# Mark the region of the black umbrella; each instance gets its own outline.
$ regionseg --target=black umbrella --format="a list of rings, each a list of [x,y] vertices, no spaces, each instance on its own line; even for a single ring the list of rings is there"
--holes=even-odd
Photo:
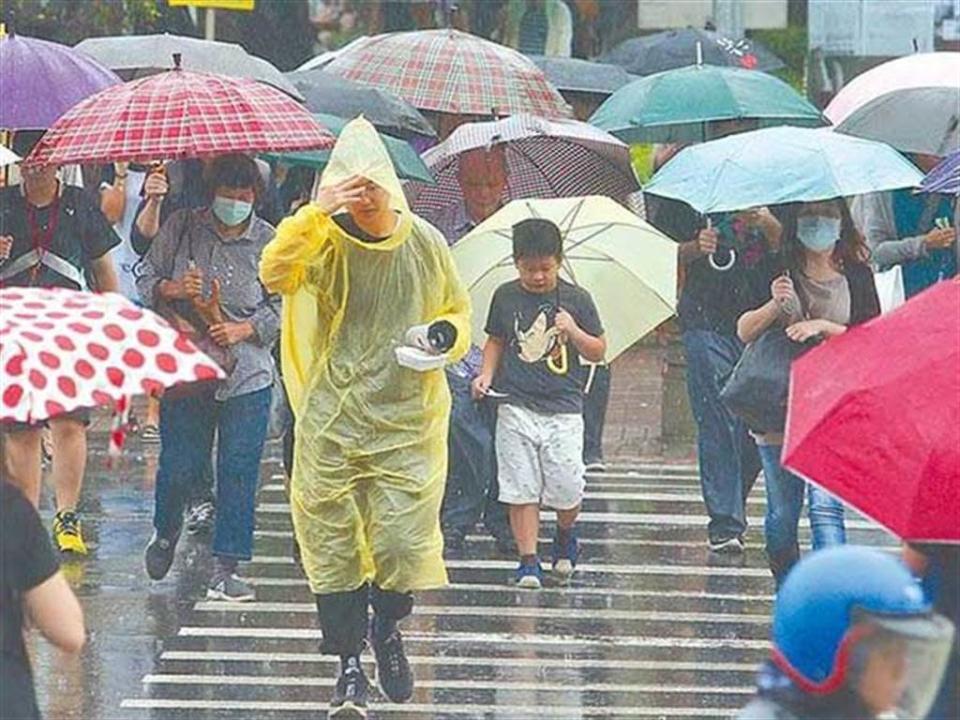
[[[379,129],[392,134],[406,136],[412,133],[432,137],[436,137],[436,132],[418,110],[399,97],[380,89],[358,83],[316,69],[289,73],[285,75],[305,97],[308,109],[315,113],[324,113],[346,119],[351,119],[361,114]]]
[[[597,61],[621,66],[629,74],[648,75],[699,63],[724,66],[734,66],[768,72],[785,67],[784,63],[771,51],[760,43],[749,39],[731,39],[716,32],[691,28],[685,28],[632,38],[624,41],[600,57]],[[702,57],[698,57],[698,45]]]
[[[92,57],[127,80],[135,79],[170,70],[173,64],[173,54],[180,55],[183,68],[190,71],[214,73],[234,77],[248,78],[271,85],[301,101],[303,97],[274,65],[265,59],[250,54],[238,44],[204,40],[164,33],[163,34],[97,37],[84,40],[76,45],[76,49]]]
[[[576,92],[608,96],[623,86],[638,78],[631,75],[619,66],[574,58],[546,56],[530,56],[531,60],[543,71],[549,82],[561,92]]]

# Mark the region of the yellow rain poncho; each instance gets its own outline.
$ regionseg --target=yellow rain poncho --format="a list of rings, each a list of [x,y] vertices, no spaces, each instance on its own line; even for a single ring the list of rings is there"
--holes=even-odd
[[[470,303],[441,233],[410,212],[387,152],[371,124],[360,117],[344,127],[319,185],[326,188],[357,174],[387,189],[400,220],[394,233],[384,241],[370,245],[348,234],[313,204],[281,223],[261,259],[260,276],[267,289],[283,295],[282,352],[284,379],[297,422],[291,500],[293,523],[312,591],[321,594],[354,590],[367,581],[385,590],[404,592],[446,584],[439,519],[447,468],[447,439],[450,397],[443,369],[421,373],[399,366],[394,353],[410,326],[442,320],[451,322],[459,332],[450,360],[461,358],[469,347]]]

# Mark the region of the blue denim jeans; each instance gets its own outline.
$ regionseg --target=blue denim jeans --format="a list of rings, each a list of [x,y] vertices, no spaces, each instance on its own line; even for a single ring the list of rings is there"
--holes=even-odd
[[[184,509],[209,466],[215,433],[217,437],[216,480],[217,510],[213,541],[213,554],[248,561],[252,555],[255,505],[260,466],[269,418],[271,389],[264,389],[220,402],[208,394],[162,400],[160,414],[161,449],[156,477],[154,527],[161,536],[172,537],[180,531]]]
[[[808,501],[808,513],[812,534],[812,545],[814,550],[845,543],[844,508],[841,502],[816,486],[806,483],[781,465],[780,460],[782,445],[762,445],[758,447],[763,466],[767,500],[765,520],[766,551],[775,576],[780,582],[799,557],[798,538],[798,525],[806,493]]]
[[[687,330],[682,336],[687,364],[686,378],[691,407],[698,429],[698,459],[703,497],[709,517],[708,533],[711,540],[720,540],[738,536],[746,530],[745,502],[760,470],[760,463],[755,444],[744,423],[730,412],[720,399],[719,394],[742,352],[743,346],[736,337],[705,330]]]
[[[506,509],[498,500],[499,493],[494,440],[494,421],[487,402],[475,402],[470,393],[470,380],[453,373],[447,373],[452,400],[448,445],[449,449],[449,466],[441,519],[444,530],[455,529],[470,533],[482,516],[487,531],[495,537],[510,537]]]

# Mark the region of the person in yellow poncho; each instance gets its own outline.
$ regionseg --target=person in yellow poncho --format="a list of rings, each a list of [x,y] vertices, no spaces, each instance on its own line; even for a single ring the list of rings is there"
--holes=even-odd
[[[387,152],[372,125],[360,117],[344,127],[312,202],[282,223],[261,258],[260,277],[267,290],[283,295],[282,354],[284,380],[296,419],[295,451],[290,493],[292,517],[304,568],[316,599],[323,640],[320,651],[340,656],[342,668],[330,709],[330,718],[366,717],[367,681],[358,659],[368,632],[375,652],[381,689],[395,703],[412,697],[413,680],[396,623],[412,611],[413,592],[446,584],[439,515],[447,469],[447,438],[450,398],[442,366],[463,356],[469,345],[469,298],[453,264],[445,239],[435,228],[410,212]],[[420,341],[428,368],[398,359],[413,335]],[[373,607],[373,622],[368,624],[368,605]]]

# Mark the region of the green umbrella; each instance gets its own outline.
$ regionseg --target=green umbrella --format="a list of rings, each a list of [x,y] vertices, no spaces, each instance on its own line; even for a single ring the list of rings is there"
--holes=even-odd
[[[435,178],[414,149],[405,141],[379,133],[399,177],[403,179],[435,184]],[[292,165],[302,165],[322,172],[329,160],[332,150],[321,150],[317,151],[302,151],[286,153],[267,153],[262,156],[268,160],[279,161]],[[348,121],[332,115],[318,113],[313,115],[320,124],[330,130],[334,135],[338,136]]]
[[[701,142],[707,139],[706,124],[711,121],[749,119],[758,121],[760,128],[782,125],[819,126],[826,124],[818,110],[786,83],[771,75],[752,70],[708,65],[694,65],[644,77],[621,88],[605,101],[590,119],[591,123],[629,143],[648,142]]]

